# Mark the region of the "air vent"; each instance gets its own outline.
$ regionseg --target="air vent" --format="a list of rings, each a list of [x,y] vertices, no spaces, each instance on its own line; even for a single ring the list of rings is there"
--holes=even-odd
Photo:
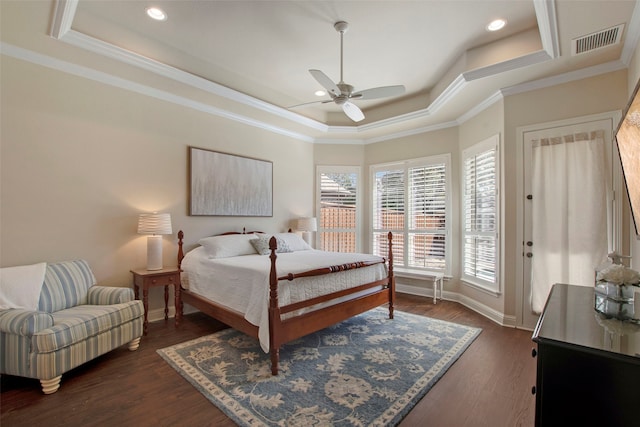
[[[620,25],[603,30],[581,37],[572,40],[572,55],[577,55],[589,52],[619,43],[622,37],[624,27],[624,23]]]

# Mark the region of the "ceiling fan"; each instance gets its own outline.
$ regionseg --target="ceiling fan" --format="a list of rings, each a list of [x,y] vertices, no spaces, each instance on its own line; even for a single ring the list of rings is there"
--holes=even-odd
[[[334,29],[340,33],[340,82],[336,84],[324,73],[320,70],[310,69],[309,72],[322,87],[326,89],[331,98],[330,100],[318,101],[297,105],[290,108],[317,103],[326,103],[333,102],[341,107],[346,115],[356,123],[364,119],[364,115],[360,108],[355,105],[351,100],[365,100],[376,99],[400,95],[405,92],[405,87],[401,85],[378,87],[355,92],[353,86],[344,82],[343,77],[343,37],[349,26],[347,22],[343,21],[339,21],[334,24]]]

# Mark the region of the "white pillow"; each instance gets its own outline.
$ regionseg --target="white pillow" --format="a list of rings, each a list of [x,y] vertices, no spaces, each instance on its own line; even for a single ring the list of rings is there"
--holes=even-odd
[[[38,310],[40,295],[46,272],[46,268],[47,264],[43,262],[38,264],[1,268],[0,271],[0,309],[24,309],[34,311]]]
[[[252,246],[251,241],[258,238],[258,236],[254,234],[233,234],[231,235],[226,235],[214,236],[200,239],[197,243],[205,248],[205,250],[210,258],[223,258],[246,255],[256,254],[256,249]]]
[[[309,250],[313,249],[308,243],[303,240],[301,236],[295,233],[279,233],[275,234],[276,238],[282,239],[285,242],[291,252],[305,250]]]

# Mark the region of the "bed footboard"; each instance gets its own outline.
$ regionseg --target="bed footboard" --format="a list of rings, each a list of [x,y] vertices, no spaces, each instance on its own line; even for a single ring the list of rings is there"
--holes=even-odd
[[[282,344],[322,329],[384,304],[388,302],[389,318],[393,319],[394,315],[395,293],[395,280],[393,271],[392,232],[387,234],[388,242],[388,258],[377,261],[362,261],[321,268],[295,274],[290,273],[279,277],[277,273],[276,262],[277,239],[273,236],[269,242],[271,251],[269,315],[269,338],[272,375],[277,375],[279,368],[279,349]],[[369,266],[388,262],[388,274],[385,279],[365,284],[346,290],[335,292],[281,308],[278,301],[278,283],[282,280],[292,281],[297,278],[316,276],[335,273]],[[336,299],[337,298],[346,298],[341,302],[295,317],[295,323],[291,318],[283,319],[282,315],[302,308],[309,307]],[[378,289],[361,296],[359,292],[374,288]],[[356,295],[352,298],[348,298],[349,295]]]

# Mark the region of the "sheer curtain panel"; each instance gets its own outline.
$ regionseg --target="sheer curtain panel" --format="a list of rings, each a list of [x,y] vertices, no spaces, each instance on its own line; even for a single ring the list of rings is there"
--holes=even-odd
[[[607,192],[609,175],[606,160],[606,148],[603,131],[596,131],[543,139],[533,141],[532,178],[532,247],[533,251],[531,281],[532,297],[532,309],[537,313],[542,311],[551,287],[556,283],[564,283],[588,286],[594,286],[594,269],[607,258]]]

